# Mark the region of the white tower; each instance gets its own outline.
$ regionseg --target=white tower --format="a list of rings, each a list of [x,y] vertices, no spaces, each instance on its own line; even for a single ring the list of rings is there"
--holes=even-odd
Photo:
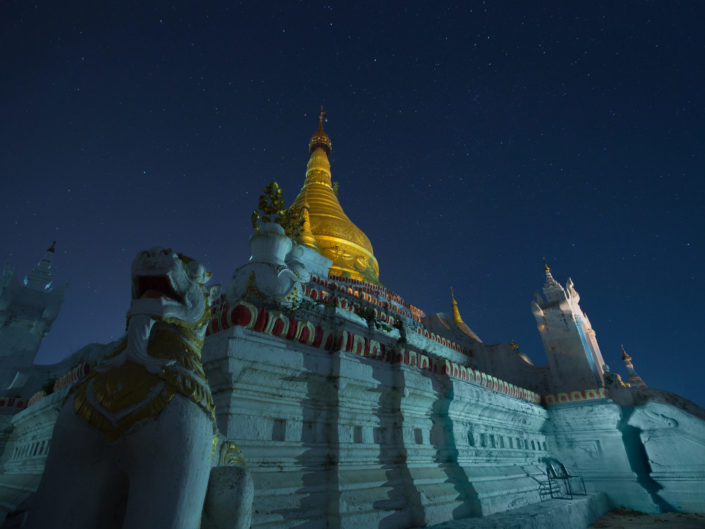
[[[536,300],[532,302],[532,311],[537,321],[551,372],[553,391],[560,392],[596,388],[604,385],[604,362],[595,335],[588,318],[579,307],[580,297],[575,289],[572,280],[568,278],[565,289],[553,278],[549,266],[544,264],[546,279],[543,287],[544,299],[536,292]]]
[[[0,280],[0,396],[4,396],[10,391],[19,391],[15,384],[12,388],[8,388],[21,372],[31,367],[42,340],[56,318],[63,302],[65,285],[54,288],[52,284],[53,275],[52,268],[52,260],[55,250],[53,243],[38,264],[25,276],[23,284],[19,281],[13,268],[6,265]]]

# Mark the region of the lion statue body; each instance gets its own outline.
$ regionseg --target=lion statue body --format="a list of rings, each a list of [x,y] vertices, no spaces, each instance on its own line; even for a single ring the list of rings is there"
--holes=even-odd
[[[77,386],[63,407],[56,424],[44,474],[27,521],[30,529],[70,528],[179,529],[196,529],[200,523],[212,468],[222,463],[221,454],[228,454],[228,464],[241,467],[234,469],[243,485],[238,491],[240,498],[227,498],[230,505],[228,527],[249,526],[252,485],[238,449],[219,438],[215,425],[213,401],[200,357],[206,327],[210,317],[210,302],[217,294],[217,287],[205,287],[210,276],[200,263],[167,249],[153,248],[138,255],[132,264],[132,303],[127,315],[127,336],[120,346]]]

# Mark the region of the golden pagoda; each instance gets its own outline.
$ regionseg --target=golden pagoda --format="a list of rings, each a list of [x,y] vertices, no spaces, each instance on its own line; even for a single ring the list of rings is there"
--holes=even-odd
[[[324,113],[321,109],[318,129],[313,135],[309,143],[310,158],[308,162],[305,181],[292,206],[303,213],[304,223],[299,242],[316,249],[323,255],[333,261],[329,273],[333,275],[347,277],[375,284],[379,283],[379,267],[368,238],[345,214],[339,202],[332,183],[329,158],[333,144],[323,128]]]

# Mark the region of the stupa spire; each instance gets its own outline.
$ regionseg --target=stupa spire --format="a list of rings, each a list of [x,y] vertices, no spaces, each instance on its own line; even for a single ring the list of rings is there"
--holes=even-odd
[[[53,276],[52,263],[55,250],[56,241],[53,241],[51,246],[46,251],[44,256],[30,272],[26,276],[24,280],[24,284],[31,289],[41,291],[43,292],[50,291],[52,287]]]
[[[632,358],[626,351],[622,343],[621,348],[623,353],[622,358],[627,368],[628,374],[628,379],[631,384],[638,387],[647,387],[647,386],[641,377],[637,374],[635,370],[632,362]]]
[[[452,314],[453,320],[456,325],[459,325],[464,323],[462,319],[459,311],[458,304],[454,296],[453,288],[451,286],[451,294]]]
[[[313,153],[315,149],[320,147],[325,151],[327,155],[330,155],[332,151],[332,143],[325,131],[323,125],[325,113],[322,105],[321,107],[321,111],[319,117],[319,126],[316,132],[314,133],[309,142],[309,153]]]
[[[551,270],[545,258],[543,258],[543,265],[546,278],[546,281],[555,281],[551,273]]]
[[[545,281],[543,286],[543,290],[544,294],[549,300],[553,300],[557,296],[565,295],[562,286],[556,281],[552,275],[551,270],[544,257],[543,261],[545,276]]]
[[[378,284],[379,268],[370,240],[345,214],[333,188],[330,165],[328,157],[332,151],[332,142],[323,128],[325,112],[321,107],[318,128],[309,141],[309,150],[310,156],[307,166],[305,181],[293,205],[298,210],[304,215],[304,224],[300,240],[305,244],[317,248],[320,253],[333,261],[329,274],[333,276],[341,276]]]

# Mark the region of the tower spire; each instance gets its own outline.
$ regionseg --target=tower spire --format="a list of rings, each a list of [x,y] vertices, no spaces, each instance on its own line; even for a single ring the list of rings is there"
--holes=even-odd
[[[547,282],[549,280],[555,281],[551,273],[551,269],[547,263],[545,256],[543,259],[542,257],[543,263],[543,265],[546,278]]]
[[[641,377],[637,374],[635,370],[632,362],[632,358],[626,351],[622,343],[621,348],[623,353],[622,358],[627,368],[628,374],[628,379],[631,384],[638,387],[647,387],[647,386]]]
[[[556,281],[552,275],[550,267],[547,263],[545,258],[543,258],[543,262],[545,275],[545,281],[543,287],[544,295],[548,298],[553,299],[557,295],[563,293],[563,289],[560,284]]]
[[[454,296],[453,288],[451,286],[451,296],[452,312],[453,320],[456,325],[459,325],[464,323],[462,319],[459,311],[458,304]]]
[[[50,291],[52,287],[53,274],[52,265],[53,257],[55,250],[56,241],[53,241],[51,246],[46,251],[44,256],[37,264],[25,277],[24,284],[29,288],[43,292]]]
[[[321,111],[319,117],[319,126],[316,132],[314,133],[309,142],[309,153],[312,155],[317,148],[322,148],[329,157],[332,151],[332,143],[325,131],[323,125],[325,113],[322,105],[321,107]]]
[[[623,353],[622,358],[623,362],[624,361],[628,368],[633,368],[633,366],[631,363],[632,359],[631,357],[626,351],[623,344],[621,344],[621,348]]]

